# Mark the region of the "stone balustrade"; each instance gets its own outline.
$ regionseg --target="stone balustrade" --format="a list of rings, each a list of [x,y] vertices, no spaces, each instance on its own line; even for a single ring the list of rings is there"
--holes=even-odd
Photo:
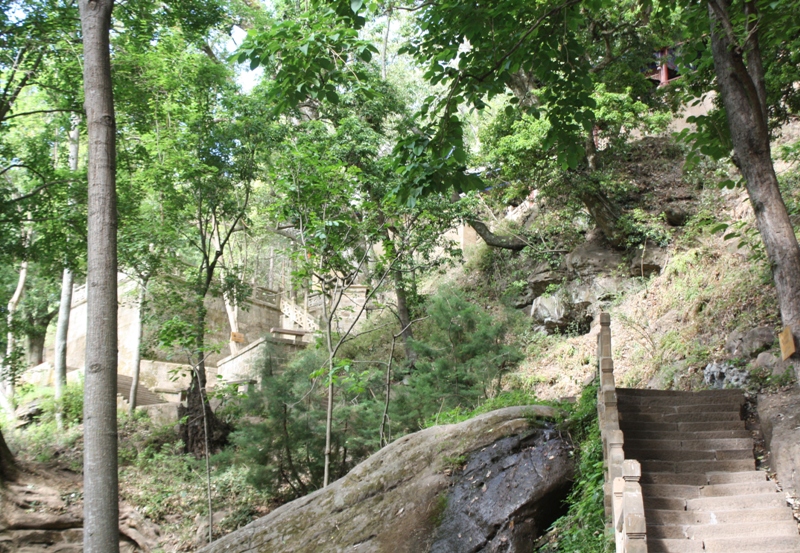
[[[641,468],[639,461],[624,458],[624,437],[619,425],[619,415],[611,349],[610,314],[600,313],[601,330],[598,339],[598,366],[600,382],[598,392],[598,412],[605,463],[604,503],[607,517],[612,521],[615,536],[617,553],[647,553],[644,507],[640,482]]]

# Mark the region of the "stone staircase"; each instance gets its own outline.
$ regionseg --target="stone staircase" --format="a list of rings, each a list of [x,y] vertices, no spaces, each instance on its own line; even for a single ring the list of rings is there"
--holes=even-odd
[[[166,403],[167,401],[138,382],[136,396],[136,404],[140,406],[160,404]],[[129,398],[133,377],[121,374],[117,374],[117,393],[126,403]]]
[[[646,526],[646,548],[649,553],[779,553],[800,552],[800,533],[784,497],[763,471],[756,471],[752,438],[743,421],[744,396],[740,390],[688,392],[615,388],[620,429],[624,434],[624,454],[626,459],[637,459],[641,465],[641,484]]]

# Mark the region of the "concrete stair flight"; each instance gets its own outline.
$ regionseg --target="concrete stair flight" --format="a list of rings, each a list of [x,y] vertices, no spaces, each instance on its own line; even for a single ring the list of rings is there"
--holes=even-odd
[[[768,480],[765,472],[755,470],[752,438],[743,421],[744,396],[739,390],[688,392],[616,388],[620,428],[624,433],[624,456],[641,462],[641,483],[647,531],[647,549],[649,553],[800,553],[800,535],[791,510],[774,483]]]
[[[136,399],[137,406],[160,404],[166,403],[166,401],[155,393],[139,383],[137,386]],[[117,394],[121,396],[126,402],[128,401],[133,380],[131,376],[117,374]]]

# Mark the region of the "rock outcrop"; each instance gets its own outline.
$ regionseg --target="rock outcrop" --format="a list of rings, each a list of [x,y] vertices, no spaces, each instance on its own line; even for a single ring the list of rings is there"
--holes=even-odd
[[[376,453],[330,486],[282,506],[266,516],[199,550],[204,553],[324,552],[331,553],[348,551],[369,552],[418,553],[427,551],[448,552],[529,551],[532,540],[558,516],[561,502],[568,490],[573,468],[569,447],[556,432],[542,427],[540,420],[556,416],[557,410],[544,406],[525,406],[500,409],[458,424],[433,427],[401,438]]]
[[[766,447],[769,452],[768,464],[776,474],[785,491],[795,497],[800,497],[800,390],[794,389],[775,394],[759,394],[757,408]]]
[[[767,349],[776,341],[776,334],[773,328],[767,327],[757,327],[747,331],[735,331],[731,333],[726,342],[725,349],[732,357],[750,358]]]

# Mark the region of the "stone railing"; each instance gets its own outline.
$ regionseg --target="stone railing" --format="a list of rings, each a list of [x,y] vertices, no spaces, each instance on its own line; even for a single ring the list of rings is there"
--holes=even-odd
[[[319,330],[319,324],[317,321],[306,309],[287,299],[281,297],[280,306],[282,314],[305,330],[311,331],[315,331]]]
[[[646,529],[642,493],[639,481],[641,476],[641,467],[638,461],[624,458],[624,438],[619,426],[619,416],[611,350],[610,316],[606,313],[600,313],[601,330],[598,339],[598,364],[600,383],[598,394],[598,412],[605,463],[604,503],[607,517],[611,518],[614,530],[617,553],[647,553]]]

